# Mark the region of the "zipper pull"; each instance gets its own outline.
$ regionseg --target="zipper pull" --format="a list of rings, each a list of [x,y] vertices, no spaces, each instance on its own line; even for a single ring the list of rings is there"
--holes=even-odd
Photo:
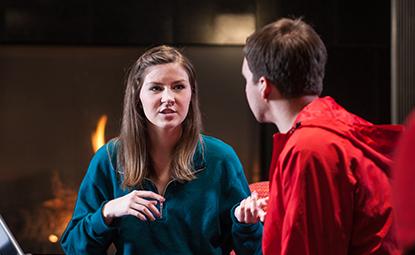
[[[164,218],[163,217],[163,202],[160,202],[160,219]]]

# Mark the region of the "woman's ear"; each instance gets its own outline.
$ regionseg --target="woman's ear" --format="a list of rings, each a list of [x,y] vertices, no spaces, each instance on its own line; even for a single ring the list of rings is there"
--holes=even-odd
[[[262,76],[259,79],[259,84],[262,97],[264,99],[267,101],[268,101],[271,93],[272,87],[271,87],[272,85],[268,79],[266,77]]]

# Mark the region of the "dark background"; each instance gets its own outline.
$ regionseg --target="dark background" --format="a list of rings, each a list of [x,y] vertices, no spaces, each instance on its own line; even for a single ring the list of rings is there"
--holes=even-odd
[[[326,44],[329,56],[326,71],[323,94],[332,96],[348,110],[376,123],[390,123],[390,50],[391,10],[389,1],[325,0],[299,0],[163,1],[31,0],[3,0],[0,4],[0,131],[1,144],[0,153],[0,211],[26,252],[61,252],[58,244],[49,243],[41,233],[55,232],[59,237],[63,226],[53,226],[53,219],[62,214],[57,208],[72,210],[71,202],[93,154],[90,143],[90,135],[102,113],[108,115],[106,138],[116,137],[119,130],[124,86],[123,79],[128,66],[147,48],[160,44],[169,44],[181,48],[194,64],[197,70],[205,133],[218,137],[233,146],[241,159],[249,181],[267,180],[272,134],[276,130],[272,125],[256,123],[245,100],[244,81],[240,73],[243,43],[223,43],[216,39],[215,17],[221,14],[252,15],[258,28],[283,16],[301,17],[315,28]],[[37,220],[42,224],[33,224]]]

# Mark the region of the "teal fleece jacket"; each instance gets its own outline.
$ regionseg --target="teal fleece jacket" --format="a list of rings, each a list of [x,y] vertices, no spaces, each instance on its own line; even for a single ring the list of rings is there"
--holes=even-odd
[[[162,211],[162,217],[153,221],[142,221],[133,216],[126,216],[118,218],[110,225],[106,225],[101,212],[104,204],[108,201],[128,194],[131,190],[126,190],[121,187],[122,177],[122,170],[117,169],[117,140],[112,140],[101,148],[93,158],[86,174],[81,184],[73,215],[61,239],[61,245],[66,254],[105,254],[111,243],[115,245],[118,254],[132,254],[136,255],[147,254],[201,254],[228,254],[233,249],[239,254],[261,254],[262,224],[243,224],[238,222],[232,213],[241,200],[249,196],[250,192],[240,161],[234,151],[230,146],[215,138],[207,136],[202,136],[203,142],[199,144],[194,157],[194,170],[196,179],[188,182],[173,181],[168,184],[163,195],[166,200],[163,204]],[[141,189],[157,192],[156,186],[149,179],[145,179]]]

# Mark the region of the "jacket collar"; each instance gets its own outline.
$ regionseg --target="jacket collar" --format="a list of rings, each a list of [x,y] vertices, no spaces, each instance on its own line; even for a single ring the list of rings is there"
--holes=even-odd
[[[320,128],[336,134],[348,140],[363,152],[367,158],[371,159],[389,175],[389,169],[393,155],[392,155],[398,139],[403,129],[402,125],[375,125],[349,112],[335,102],[334,98],[328,97],[323,97],[313,101],[302,109],[298,115],[291,129],[285,134],[274,134],[274,147],[277,151],[273,153],[279,154],[291,135],[297,130],[303,128]]]
[[[195,153],[193,159],[193,173],[197,173],[205,169],[206,167],[205,152],[205,148],[204,141],[202,136],[201,134]]]

